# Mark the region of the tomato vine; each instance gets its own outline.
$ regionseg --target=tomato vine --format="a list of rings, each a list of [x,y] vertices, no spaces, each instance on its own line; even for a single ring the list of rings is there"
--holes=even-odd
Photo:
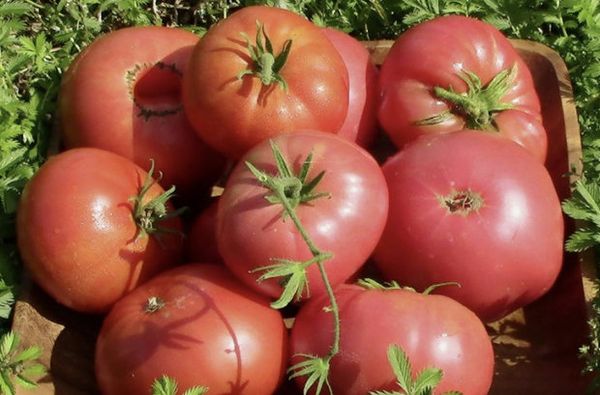
[[[312,192],[326,173],[322,172],[309,181],[308,176],[312,160],[312,153],[309,153],[296,176],[276,144],[271,141],[271,147],[277,166],[278,174],[274,177],[257,168],[251,163],[247,161],[245,163],[249,170],[261,184],[273,193],[265,197],[271,204],[281,204],[284,210],[282,215],[284,219],[289,216],[308,247],[313,257],[305,261],[275,258],[276,264],[259,268],[255,271],[266,271],[258,280],[261,281],[270,278],[283,277],[285,286],[280,298],[271,305],[275,308],[283,308],[291,302],[294,295],[298,301],[302,296],[304,290],[308,288],[306,273],[308,266],[316,264],[320,272],[330,303],[329,310],[332,314],[334,319],[334,334],[332,343],[329,353],[324,357],[313,355],[301,354],[306,359],[288,368],[291,378],[302,376],[308,376],[304,389],[304,395],[316,383],[316,394],[320,394],[324,384],[332,392],[327,379],[331,359],[339,352],[340,342],[340,327],[339,310],[334,292],[325,269],[324,263],[333,257],[332,253],[319,250],[302,224],[295,211],[296,205],[324,197],[330,197],[329,193],[323,192]]]

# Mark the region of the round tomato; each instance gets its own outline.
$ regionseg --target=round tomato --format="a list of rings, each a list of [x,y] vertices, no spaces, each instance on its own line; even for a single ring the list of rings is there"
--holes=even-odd
[[[432,284],[450,281],[459,282],[461,287],[444,287],[438,291],[454,298],[473,310],[485,321],[495,320],[541,296],[552,286],[562,266],[564,226],[560,203],[547,170],[520,146],[499,136],[469,131],[422,137],[388,160],[383,167],[390,192],[390,212],[384,233],[374,255],[376,263],[386,276],[403,284],[423,289]]]
[[[298,205],[295,210],[304,228],[319,249],[333,254],[332,258],[324,262],[325,269],[331,282],[337,284],[344,282],[362,266],[375,247],[385,224],[388,205],[388,195],[385,180],[378,164],[368,153],[355,144],[333,134],[311,131],[300,131],[296,133],[280,135],[271,141],[279,147],[294,174],[298,174],[307,156],[312,152],[311,166],[306,178],[307,184],[324,171],[324,176],[311,193],[318,194],[328,194]],[[270,192],[254,176],[244,162],[248,162],[274,176],[276,172],[276,163],[269,141],[264,141],[249,151],[231,173],[220,200],[217,217],[217,239],[219,250],[226,265],[247,284],[255,289],[273,297],[278,297],[282,293],[281,278],[256,282],[262,273],[254,269],[271,265],[278,259],[304,261],[312,258],[311,251],[292,220],[282,213],[282,204],[269,202]],[[306,269],[310,294],[319,294],[325,292],[318,266],[314,264]],[[286,191],[286,196],[294,194],[293,187]]]
[[[475,314],[452,299],[439,295],[425,295],[402,289],[365,289],[361,286],[345,284],[339,286],[335,292],[340,311],[341,332],[340,351],[330,361],[329,382],[335,395],[364,395],[376,390],[399,391],[398,381],[387,358],[387,351],[390,346],[400,347],[406,354],[412,366],[413,378],[425,368],[442,369],[443,376],[434,393],[439,394],[452,390],[471,395],[486,395],[491,385],[494,371],[494,355],[492,345],[485,328]],[[324,356],[329,352],[333,334],[333,316],[326,308],[330,304],[327,298],[312,299],[301,308],[292,327],[291,344],[292,363],[303,361],[297,354]],[[305,377],[297,379],[297,384],[304,387]]]
[[[304,18],[290,11],[264,6],[254,6],[241,9],[211,28],[194,49],[188,69],[184,76],[183,96],[186,113],[199,135],[216,149],[233,158],[239,158],[251,147],[266,138],[302,128],[315,129],[335,133],[343,123],[348,108],[348,78],[346,68],[339,54],[319,28]]]
[[[105,320],[96,343],[95,368],[99,387],[104,395],[146,395],[150,393],[152,382],[163,375],[173,377],[182,389],[198,385],[209,387],[209,393],[260,395],[273,394],[282,380],[287,360],[287,332],[279,312],[270,308],[268,300],[252,292],[240,283],[223,267],[206,264],[189,264],[163,273],[132,292],[117,303]]]
[[[208,184],[218,177],[223,159],[200,140],[187,120],[183,111],[181,100],[181,80],[193,47],[198,41],[198,36],[182,29],[152,26],[119,29],[100,37],[87,47],[76,59],[64,74],[60,93],[59,112],[60,128],[65,146],[69,148],[86,146],[95,147],[115,152],[132,160],[141,167],[147,167],[150,158],[156,162],[156,167],[165,175],[161,183],[165,188],[175,184],[181,192],[190,192],[199,184]]]
[[[505,36],[493,27],[482,21],[462,16],[453,15],[437,18],[415,26],[404,33],[397,39],[382,65],[379,82],[380,102],[378,117],[381,125],[395,143],[399,147],[423,134],[452,132],[466,128],[489,131],[496,131],[522,145],[543,164],[547,153],[547,136],[541,120],[540,104],[529,69]]]
[[[181,225],[179,219],[175,217],[165,219],[164,214],[171,211],[170,204],[154,209],[145,204],[165,192],[156,182],[141,197],[141,206],[133,201],[140,193],[148,174],[129,160],[113,153],[93,148],[80,148],[66,151],[51,158],[43,165],[26,186],[19,205],[17,219],[17,230],[19,250],[25,266],[35,281],[56,300],[70,308],[86,312],[105,312],[123,295],[161,270],[179,261],[182,248]],[[156,228],[166,228],[176,233],[156,231]]]
[[[216,239],[216,222],[218,203],[218,199],[215,199],[210,205],[199,213],[193,221],[189,230],[186,240],[186,256],[188,261],[193,262],[222,262],[222,259],[218,251]]]
[[[377,132],[377,123],[376,112],[378,71],[371,59],[369,53],[362,43],[344,32],[331,28],[323,28],[323,32],[336,48],[341,56],[348,70],[349,82],[349,98],[347,115],[343,124],[337,134],[357,143],[363,147],[368,147],[374,139]]]

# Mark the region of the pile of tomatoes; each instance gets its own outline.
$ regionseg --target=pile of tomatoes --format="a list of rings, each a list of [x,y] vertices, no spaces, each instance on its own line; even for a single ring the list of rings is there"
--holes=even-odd
[[[96,377],[104,394],[148,394],[155,379],[168,374],[182,387],[207,386],[210,394],[271,394],[281,390],[287,368],[300,388],[321,385],[322,392],[363,395],[375,391],[397,391],[402,380],[387,358],[390,345],[401,347],[416,372],[435,366],[444,374],[430,381],[437,395],[451,390],[470,395],[486,394],[492,383],[494,356],[483,322],[494,321],[542,296],[553,285],[562,264],[563,224],[559,200],[545,166],[547,143],[538,100],[528,68],[503,34],[481,21],[459,16],[442,17],[413,27],[397,39],[379,70],[361,43],[342,32],[320,28],[288,10],[258,6],[243,8],[211,28],[203,38],[181,29],[161,27],[125,28],[98,38],[77,57],[64,76],[59,102],[59,127],[64,150],[49,159],[26,187],[18,211],[18,239],[22,258],[33,279],[55,300],[79,312],[107,314],[96,345]],[[306,369],[311,358],[326,362],[326,383]],[[207,197],[216,184],[224,187],[221,197]],[[356,282],[365,273],[380,280]]]

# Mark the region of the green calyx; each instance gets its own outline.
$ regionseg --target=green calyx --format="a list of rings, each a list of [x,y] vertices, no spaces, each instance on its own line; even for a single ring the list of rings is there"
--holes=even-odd
[[[308,176],[312,163],[313,155],[311,151],[303,162],[299,172],[295,174],[277,146],[271,141],[271,146],[273,154],[276,160],[278,174],[274,176],[256,168],[252,163],[246,161],[246,165],[259,182],[273,192],[264,197],[272,204],[282,204],[281,193],[285,196],[291,207],[294,208],[301,204],[305,204],[322,197],[330,198],[330,194],[326,192],[315,192],[315,190],[325,174],[323,170],[310,180]]]
[[[385,291],[390,290],[405,290],[414,292],[418,292],[414,288],[406,286],[401,286],[397,281],[391,281],[386,283],[382,283],[370,278],[362,278],[357,281],[356,284],[367,290],[381,290]],[[446,286],[456,286],[460,288],[462,286],[457,282],[444,282],[431,285],[420,294],[429,295],[438,288]]]
[[[255,44],[252,44],[248,36],[242,32],[241,34],[245,41],[252,61],[251,68],[242,70],[238,73],[237,78],[240,79],[247,75],[257,76],[265,86],[269,86],[274,83],[278,83],[283,90],[287,92],[288,87],[286,82],[280,73],[288,58],[292,44],[292,40],[286,40],[280,52],[276,55],[269,37],[265,31],[263,24],[257,21],[257,31]]]
[[[133,203],[133,217],[138,229],[138,237],[158,233],[178,233],[178,231],[168,228],[160,226],[161,222],[180,215],[185,209],[184,207],[174,211],[167,210],[167,201],[174,196],[175,191],[175,187],[173,186],[162,194],[148,201],[144,202],[144,198],[152,186],[157,182],[153,177],[154,171],[154,161],[151,159],[151,165],[146,178],[138,194],[130,199]],[[158,179],[162,179],[162,173],[159,172]]]
[[[466,83],[468,90],[463,93],[458,93],[451,87],[447,89],[437,86],[433,88],[435,96],[448,102],[453,108],[420,121],[415,124],[423,126],[439,124],[451,118],[453,113],[465,117],[466,125],[469,129],[480,130],[497,131],[497,127],[494,121],[495,114],[513,108],[513,104],[500,101],[513,85],[518,68],[516,64],[500,72],[484,87],[476,74],[467,70],[463,70],[457,75]]]

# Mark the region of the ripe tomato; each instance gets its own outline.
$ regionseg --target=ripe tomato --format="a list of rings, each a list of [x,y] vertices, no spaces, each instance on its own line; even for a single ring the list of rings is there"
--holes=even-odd
[[[414,373],[426,368],[433,367],[443,370],[443,377],[434,394],[452,390],[460,391],[466,395],[487,395],[493,378],[494,356],[491,342],[481,321],[468,309],[451,299],[440,295],[425,295],[402,289],[365,289],[357,285],[343,284],[336,289],[335,294],[340,310],[341,334],[340,352],[332,358],[329,373],[329,381],[335,395],[363,395],[376,390],[399,390],[395,377],[386,356],[389,345],[397,345],[406,352]],[[329,352],[333,329],[333,316],[326,309],[330,302],[325,298],[314,298],[302,306],[295,320],[291,335],[291,355],[304,354],[324,356]],[[292,358],[293,363],[301,362],[302,358],[297,356]],[[300,386],[304,385],[305,378],[296,381]]]
[[[363,147],[369,147],[377,132],[376,104],[377,100],[377,85],[378,71],[372,61],[369,53],[362,43],[344,32],[330,28],[323,28],[323,32],[336,48],[341,56],[348,70],[349,82],[349,94],[348,111],[344,122],[337,134],[357,143]]]
[[[222,162],[221,158],[198,137],[184,115],[181,100],[181,80],[193,47],[198,41],[198,36],[182,29],[152,26],[121,29],[102,36],[89,45],[75,60],[64,75],[60,94],[59,111],[60,127],[64,144],[69,147],[91,146],[115,152],[132,160],[141,167],[147,167],[150,158],[156,162],[156,167],[165,174],[161,183],[164,187],[177,186],[180,193],[191,191],[198,184],[208,184],[218,177]]]
[[[526,65],[507,39],[494,27],[476,19],[455,15],[442,17],[417,25],[400,36],[393,45],[381,68],[379,87],[381,97],[378,116],[381,125],[395,143],[399,147],[423,134],[452,132],[466,128],[496,131],[522,145],[543,164],[547,153],[547,136],[541,120],[540,105],[531,74]],[[468,100],[464,94],[471,91],[472,97]]]
[[[43,165],[26,186],[20,202],[17,218],[17,230],[19,250],[25,265],[34,280],[56,300],[70,308],[86,312],[105,312],[123,295],[161,270],[179,261],[182,248],[182,236],[170,233],[149,233],[141,230],[138,221],[148,221],[149,217],[135,219],[133,199],[138,195],[148,174],[129,160],[113,153],[93,148],[81,148],[66,151],[51,158]],[[180,232],[182,227],[177,217],[151,224]],[[144,203],[162,194],[164,190],[154,183],[143,197]],[[148,211],[142,214],[152,214]]]
[[[188,261],[193,262],[222,262],[222,259],[218,251],[216,239],[216,225],[217,217],[218,199],[215,199],[209,206],[199,213],[193,221],[189,230],[186,240],[186,256]]]
[[[387,277],[421,290],[435,283],[454,281],[460,283],[462,288],[444,287],[438,292],[452,297],[473,310],[485,321],[495,320],[541,296],[552,286],[562,266],[563,248],[563,219],[559,200],[547,170],[518,145],[499,136],[468,131],[422,137],[388,160],[383,167],[390,192],[390,212],[384,233],[374,255],[377,264]]]
[[[290,11],[262,6],[254,6],[241,9],[211,28],[194,49],[188,69],[184,76],[183,96],[185,111],[199,135],[216,149],[235,159],[240,157],[252,146],[269,137],[303,128],[315,129],[335,133],[341,126],[346,115],[348,103],[348,78],[346,69],[340,55],[319,28],[304,18]],[[255,37],[262,48],[269,47],[265,35],[269,37],[275,57],[289,45],[289,55],[277,73],[278,60],[273,66],[274,56],[267,54],[257,55],[261,60],[254,62],[245,39],[256,45]],[[253,71],[262,75],[245,74]],[[262,27],[257,34],[257,23]]]
[[[231,394],[264,395],[274,393],[282,379],[287,359],[287,332],[279,312],[270,308],[268,300],[252,292],[240,283],[223,267],[205,264],[190,264],[165,272],[133,291],[117,303],[106,318],[97,340],[95,360],[96,377],[102,393],[106,395],[149,395],[153,380],[165,374],[176,379],[182,389],[201,384],[208,387],[211,394]]]
[[[324,175],[314,193],[330,192],[330,197],[322,197],[297,206],[296,212],[305,229],[319,249],[333,253],[333,257],[323,263],[332,284],[342,283],[358,270],[370,255],[378,241],[384,226],[387,214],[388,200],[387,188],[380,167],[368,153],[355,144],[333,134],[311,131],[304,131],[278,136],[272,140],[279,148],[296,174],[309,153],[313,153],[308,180],[325,170]],[[255,289],[273,297],[279,296],[283,290],[277,278],[257,283],[260,273],[251,270],[273,264],[273,259],[309,260],[312,254],[290,218],[282,217],[282,204],[272,204],[264,198],[271,193],[258,182],[243,162],[247,161],[270,174],[275,174],[276,164],[269,141],[264,141],[249,151],[231,173],[220,200],[217,217],[217,240],[220,252],[226,265],[244,282]],[[307,267],[310,294],[319,294],[325,292],[317,265]]]

